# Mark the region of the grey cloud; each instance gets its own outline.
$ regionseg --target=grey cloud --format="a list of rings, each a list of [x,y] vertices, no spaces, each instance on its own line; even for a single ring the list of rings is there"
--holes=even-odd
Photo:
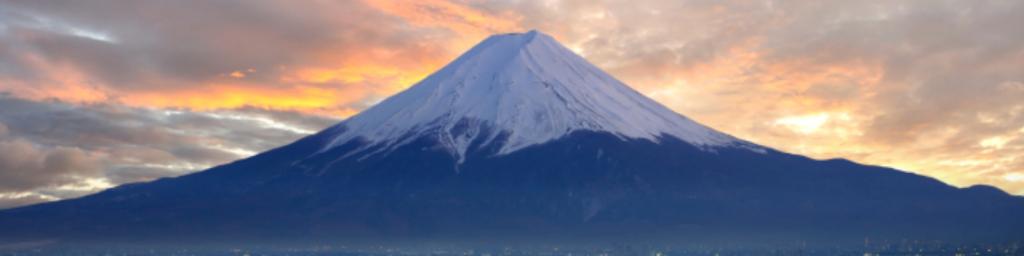
[[[286,111],[261,110],[252,106],[234,110],[221,110],[202,112],[179,110],[137,108],[105,104],[72,104],[54,100],[35,101],[0,95],[0,193],[30,193],[17,198],[0,197],[0,205],[16,205],[12,201],[35,201],[46,196],[62,198],[93,192],[77,190],[70,191],[59,189],[65,185],[79,185],[89,179],[98,179],[115,185],[184,174],[231,161],[245,156],[246,152],[255,153],[286,144],[307,134],[304,130],[315,132],[339,120]]]
[[[233,109],[232,112],[241,114],[266,118],[301,129],[315,131],[322,129],[338,122],[338,119],[326,118],[320,116],[310,115],[297,115],[294,111],[272,110],[263,109],[252,107],[241,107],[243,108]]]
[[[159,178],[176,176],[181,174],[180,170],[176,170],[167,168],[146,166],[118,166],[110,168],[107,172],[107,176],[113,184],[122,184],[143,181],[155,180]]]
[[[92,176],[98,174],[100,169],[96,158],[80,150],[73,148],[60,147],[51,149],[41,149],[27,141],[19,139],[0,141],[0,193],[7,192],[18,192],[35,188],[62,184],[74,181],[79,178]]]
[[[7,198],[0,200],[0,209],[4,209],[45,202],[53,200],[43,195],[29,194],[23,194],[25,195],[20,195],[11,198]]]

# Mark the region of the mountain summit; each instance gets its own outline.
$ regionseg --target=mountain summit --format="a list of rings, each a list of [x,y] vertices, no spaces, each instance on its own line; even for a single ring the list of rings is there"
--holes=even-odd
[[[535,32],[491,36],[448,65],[412,87],[330,128],[270,151],[192,174],[121,186],[91,196],[0,211],[0,242],[26,244],[41,241],[68,243],[163,243],[177,246],[215,243],[244,244],[253,242],[402,244],[498,242],[528,244],[579,243],[607,246],[609,242],[669,243],[675,245],[717,243],[748,245],[812,243],[861,245],[867,240],[903,239],[956,242],[998,242],[1024,239],[1024,199],[987,186],[956,188],[931,178],[884,167],[867,166],[840,159],[817,160],[762,147],[713,130],[676,113],[634,91],[543,34]]]
[[[341,145],[355,138],[367,139],[373,145],[386,144],[389,149],[408,143],[404,139],[426,134],[437,135],[448,149],[461,160],[472,141],[480,139],[486,144],[501,143],[498,154],[505,154],[528,146],[542,144],[577,131],[606,132],[620,137],[656,141],[663,136],[671,136],[699,146],[723,146],[744,144],[728,135],[715,131],[678,114],[632,89],[588,62],[543,33],[531,31],[526,33],[516,33],[491,36],[440,70],[404,91],[330,129],[333,137],[325,149]],[[504,136],[503,141],[494,141],[498,136]]]

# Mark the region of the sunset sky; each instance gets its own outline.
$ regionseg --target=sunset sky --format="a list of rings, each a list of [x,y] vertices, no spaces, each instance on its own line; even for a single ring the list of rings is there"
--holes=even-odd
[[[336,123],[417,82],[490,34],[541,30],[636,89],[684,115],[719,130],[764,145],[817,158],[846,158],[867,164],[882,165],[931,176],[954,185],[990,184],[1016,194],[1024,194],[1024,7],[1024,1],[846,1],[453,1],[431,0],[409,1],[102,1],[0,0],[0,208],[84,195],[117,185],[194,172],[278,146]]]

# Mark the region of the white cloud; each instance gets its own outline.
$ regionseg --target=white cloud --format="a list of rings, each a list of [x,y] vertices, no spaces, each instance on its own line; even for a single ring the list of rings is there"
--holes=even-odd
[[[1004,179],[1011,182],[1020,182],[1024,181],[1024,174],[1018,172],[1014,172],[1012,173],[1008,173],[1004,175],[1003,174],[1003,179]]]
[[[825,124],[828,122],[831,117],[828,113],[819,113],[817,114],[794,116],[788,116],[776,119],[773,123],[775,125],[783,126],[796,132],[806,134],[810,134],[815,132]]]

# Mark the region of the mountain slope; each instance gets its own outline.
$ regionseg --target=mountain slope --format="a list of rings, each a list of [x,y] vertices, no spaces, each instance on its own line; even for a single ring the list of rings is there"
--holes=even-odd
[[[271,151],[194,174],[127,185],[82,198],[0,211],[0,241],[157,242],[168,243],[282,241],[337,241],[390,242],[443,241],[604,242],[608,240],[681,241],[780,242],[807,241],[863,243],[864,237],[955,241],[1005,241],[1024,238],[1024,199],[984,186],[959,189],[930,178],[886,168],[861,165],[843,160],[819,161],[758,146],[705,127],[671,111],[608,76],[545,35],[531,32],[492,36],[444,68],[405,91],[333,127]]]

